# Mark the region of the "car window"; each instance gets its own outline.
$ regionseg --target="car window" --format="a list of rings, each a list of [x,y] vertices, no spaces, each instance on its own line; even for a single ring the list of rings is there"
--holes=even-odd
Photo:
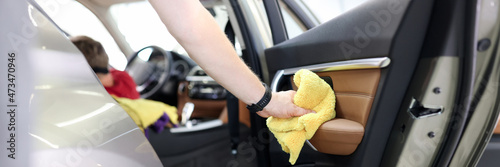
[[[124,3],[112,5],[110,8],[110,12],[117,25],[119,30],[124,36],[127,42],[134,51],[137,51],[144,47],[151,45],[155,45],[169,51],[174,51],[180,54],[188,56],[186,52],[168,31],[149,2],[145,1],[140,1],[138,2]],[[210,7],[209,11],[214,17],[221,29],[223,30],[228,20],[228,15],[225,6],[221,5]]]
[[[137,51],[147,46],[151,45],[155,45],[160,47],[166,50],[174,50],[178,45],[175,39],[171,36],[150,4],[146,1],[139,1],[141,2],[123,3],[110,6],[110,12],[112,16],[115,21],[120,32],[124,35],[125,39],[132,49],[132,50]]]
[[[344,13],[361,4],[367,0],[280,0],[280,5],[283,18],[287,31],[289,38],[292,38],[308,30],[309,29],[319,25],[332,19]]]
[[[78,2],[73,0],[36,0],[36,1],[58,26],[67,34],[71,36],[81,35],[85,35],[90,37],[102,43],[109,57],[109,64],[114,68],[120,70],[124,70],[127,62],[127,60],[125,56],[119,48],[114,40],[107,30],[95,15],[84,6]]]

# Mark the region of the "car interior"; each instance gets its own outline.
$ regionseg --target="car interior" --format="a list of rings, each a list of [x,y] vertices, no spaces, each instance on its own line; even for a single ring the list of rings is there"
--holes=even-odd
[[[324,19],[313,7],[325,4],[298,0],[255,1],[221,0],[200,0],[219,23],[241,57],[255,73],[275,91],[296,90],[297,86],[293,84],[293,74],[301,69],[308,69],[314,72],[329,84],[336,93],[336,117],[320,126],[314,137],[306,142],[295,166],[442,166],[452,162],[451,152],[461,144],[449,136],[458,135],[458,131],[442,129],[450,123],[465,124],[466,120],[454,119],[455,103],[464,100],[465,93],[470,91],[471,74],[457,72],[471,67],[467,56],[458,52],[462,45],[457,38],[466,39],[471,35],[470,29],[462,28],[473,20],[457,20],[466,9],[466,3],[438,2],[431,0],[410,1],[406,0],[376,0],[334,1],[328,2],[331,8],[340,8]],[[120,14],[133,20],[135,16],[126,13],[154,12],[146,0],[107,0],[103,1],[81,0],[60,0],[50,1],[38,0],[36,1],[67,36],[78,35],[88,35],[100,40],[110,54],[110,66],[128,72],[137,84],[137,89],[143,98],[159,101],[176,107],[182,124],[159,134],[151,133],[148,139],[164,166],[290,166],[288,159],[289,155],[283,152],[280,145],[266,127],[266,120],[248,111],[245,104],[237,99],[205,73],[171,37],[162,33],[150,34],[154,26],[163,24],[157,18],[143,19],[141,15],[136,17],[145,22],[123,23],[128,19],[118,18]],[[79,24],[71,22],[75,8],[83,9],[95,19],[86,23],[86,28],[97,22],[103,31],[90,30],[96,34],[86,34]],[[498,126],[478,166],[492,165],[500,147],[500,131]],[[137,36],[128,36],[131,32]]]

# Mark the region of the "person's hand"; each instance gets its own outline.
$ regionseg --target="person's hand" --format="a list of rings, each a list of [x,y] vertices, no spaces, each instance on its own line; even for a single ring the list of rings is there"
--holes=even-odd
[[[266,118],[270,116],[281,118],[287,118],[301,116],[305,114],[312,113],[315,111],[306,109],[296,106],[293,102],[293,98],[296,93],[296,91],[290,90],[291,91],[286,91],[274,93],[273,92],[271,100],[268,104],[262,111],[256,113],[262,117]]]

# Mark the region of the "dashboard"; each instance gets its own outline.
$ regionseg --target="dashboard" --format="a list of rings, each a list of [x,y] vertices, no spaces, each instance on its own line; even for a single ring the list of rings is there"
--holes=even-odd
[[[184,105],[189,102],[196,106],[192,117],[211,118],[218,118],[226,105],[226,98],[228,91],[226,90],[205,73],[195,62],[188,57],[184,56],[172,51],[168,51],[156,46],[148,46],[133,54],[130,58],[127,65],[126,70],[137,84],[137,91],[141,94],[141,98],[144,98],[163,102],[173,106],[177,106],[179,115]]]

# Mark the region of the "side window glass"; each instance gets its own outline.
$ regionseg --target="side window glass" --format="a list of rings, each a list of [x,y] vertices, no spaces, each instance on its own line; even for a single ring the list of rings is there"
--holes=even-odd
[[[36,1],[58,26],[70,36],[85,35],[90,37],[102,43],[109,57],[109,65],[118,70],[124,70],[127,62],[126,58],[117,45],[112,37],[107,30],[95,15],[84,6],[78,2],[74,0],[36,0]]]
[[[360,5],[367,0],[280,0],[280,5],[283,18],[287,31],[289,38],[292,38],[312,28],[330,20]]]

